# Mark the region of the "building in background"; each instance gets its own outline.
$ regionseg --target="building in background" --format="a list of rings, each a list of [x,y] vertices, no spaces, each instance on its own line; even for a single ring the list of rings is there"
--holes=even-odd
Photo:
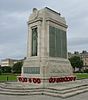
[[[87,69],[88,69],[88,52],[86,51],[82,51],[82,53],[80,53],[76,51],[74,53],[68,52],[68,58],[75,57],[73,56],[78,56],[82,59],[83,63],[83,65],[84,67],[82,68]]]
[[[24,59],[18,59],[20,60],[15,59],[7,58],[6,59],[2,59],[1,61],[1,65],[0,63],[1,67],[5,66],[9,67],[8,66],[12,67],[15,63],[19,62],[24,61],[25,57]]]

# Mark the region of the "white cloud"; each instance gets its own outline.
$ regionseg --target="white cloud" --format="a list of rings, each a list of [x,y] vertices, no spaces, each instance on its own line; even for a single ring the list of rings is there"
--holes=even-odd
[[[68,51],[72,52],[70,51],[74,52],[75,51],[80,51],[80,52],[84,50],[87,50],[88,52],[88,38],[86,36],[85,38],[81,37],[82,38],[78,37],[74,37],[76,38],[68,38],[68,49],[69,47]]]
[[[0,56],[1,54],[0,58],[6,58],[4,57],[9,58],[17,58],[15,57],[21,58],[26,56],[26,52],[25,47],[26,49],[26,44],[20,43],[6,43],[3,45],[4,44],[1,45],[0,43]],[[24,45],[25,45],[25,46],[24,47]]]
[[[20,57],[24,56],[25,53],[26,55],[26,50],[27,32],[27,23],[26,23],[31,12],[32,8],[36,7],[37,8],[39,9],[44,7],[47,6],[61,13],[61,15],[65,17],[68,25],[69,26],[68,29],[68,50],[72,51],[77,50],[81,50],[83,49],[88,50],[88,44],[87,46],[88,40],[87,42],[88,36],[88,8],[88,0],[0,0],[0,58],[3,58],[8,56],[15,57]]]

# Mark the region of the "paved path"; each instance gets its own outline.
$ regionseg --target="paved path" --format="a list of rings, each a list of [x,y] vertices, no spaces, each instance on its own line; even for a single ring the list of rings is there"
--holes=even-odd
[[[63,99],[55,97],[47,96],[43,95],[39,95],[27,96],[18,96],[4,95],[0,95],[0,100],[88,100],[88,92],[84,93],[68,98],[64,99]]]

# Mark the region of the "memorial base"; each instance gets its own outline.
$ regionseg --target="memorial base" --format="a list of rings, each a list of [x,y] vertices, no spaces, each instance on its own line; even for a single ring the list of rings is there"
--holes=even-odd
[[[42,58],[34,57],[29,58],[31,59],[26,59],[24,62],[24,64],[22,68],[22,72],[20,77],[19,78],[18,77],[19,81],[25,82],[29,82],[31,86],[34,86],[36,84],[40,85],[42,87],[54,86],[55,84],[55,87],[57,83],[58,84],[60,82],[64,82],[73,81],[75,80],[75,76],[73,75],[73,71],[69,61],[66,59],[62,59],[52,58],[48,57],[50,58],[45,57],[47,58],[41,57]]]

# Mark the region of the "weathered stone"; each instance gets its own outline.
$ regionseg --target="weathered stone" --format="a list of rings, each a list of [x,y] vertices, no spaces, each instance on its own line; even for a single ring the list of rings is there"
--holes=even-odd
[[[51,77],[58,77],[73,76],[73,73],[71,65],[67,57],[67,43],[66,30],[68,26],[66,24],[65,18],[63,17],[61,17],[60,13],[57,12],[52,10],[49,8],[45,7],[45,8],[40,10],[34,9],[33,10],[33,11],[29,18],[28,23],[28,33],[27,50],[27,58],[24,62],[22,69],[22,71],[21,76],[25,77],[34,78],[41,78],[45,80],[42,81],[41,85],[47,86],[49,83],[44,79],[48,79]]]

